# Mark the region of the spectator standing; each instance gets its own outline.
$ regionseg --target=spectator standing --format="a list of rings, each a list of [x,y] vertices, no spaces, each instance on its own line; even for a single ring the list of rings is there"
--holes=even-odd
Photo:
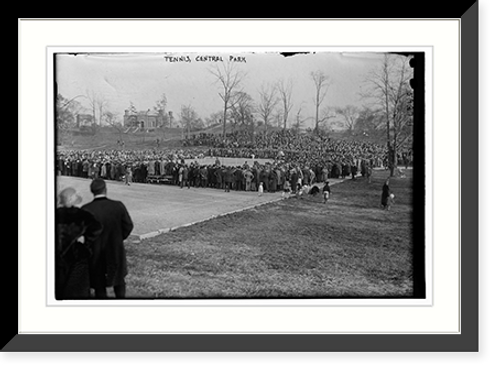
[[[353,162],[353,164],[351,166],[351,170],[352,180],[355,180],[356,178],[357,173],[358,169],[358,168],[355,162]]]
[[[184,167],[185,166],[181,165],[178,171],[178,181],[181,189],[182,188],[183,188],[185,182],[183,177],[184,175]]]
[[[387,178],[382,188],[381,204],[384,210],[389,210],[390,208],[389,200],[390,196],[390,189],[389,184],[390,178]]]
[[[244,171],[245,186],[245,190],[247,191],[251,191],[252,189],[252,182],[254,178],[254,176],[253,172],[249,169],[248,169]]]
[[[190,177],[189,179],[190,173],[191,175],[190,169],[188,166],[184,165],[183,167],[182,178],[183,184],[188,186],[188,189],[190,189]]]
[[[330,182],[326,181],[325,182],[322,192],[323,190],[323,203],[326,203],[328,200],[331,192],[330,188],[329,183]]]
[[[61,191],[59,195],[59,206],[56,210],[56,239],[55,262],[55,296],[57,300],[72,299],[85,299],[90,297],[89,259],[91,255],[91,248],[92,242],[96,240],[102,230],[102,226],[91,213],[76,207],[82,201],[81,197],[77,194],[74,188],[69,187]]]
[[[107,198],[107,191],[105,181],[101,179],[97,179],[91,182],[90,190],[94,196],[93,201],[83,206],[82,209],[93,214],[102,227],[102,232],[92,244],[92,254],[90,262],[90,285],[95,291],[96,298],[101,299],[107,298],[106,287],[113,287],[116,298],[122,299],[125,298],[126,290],[125,278],[127,274],[127,263],[125,250],[123,241],[131,234],[134,225],[125,206],[122,202],[113,200]]]
[[[128,164],[125,169],[125,184],[129,186],[131,185],[132,177],[132,170],[130,166]]]
[[[322,181],[325,182],[328,180],[329,172],[327,167],[325,165],[322,170]]]
[[[230,190],[234,181],[234,175],[233,171],[231,167],[227,167],[224,171],[224,178],[225,192],[230,192]]]
[[[259,196],[262,196],[264,192],[264,187],[263,182],[260,182],[258,189],[258,192]]]

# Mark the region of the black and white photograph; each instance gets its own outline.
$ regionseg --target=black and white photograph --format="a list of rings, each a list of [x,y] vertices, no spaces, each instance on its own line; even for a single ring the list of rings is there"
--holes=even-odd
[[[53,272],[48,291],[59,305],[71,300],[157,299],[172,300],[280,300],[425,299],[429,297],[428,265],[430,248],[426,246],[425,195],[426,176],[425,109],[424,87],[430,87],[423,75],[427,52],[411,49],[269,49],[230,50],[207,48],[117,51],[112,48],[86,51],[68,48],[50,52],[53,63],[53,83],[54,169],[54,223]]]
[[[454,370],[468,369],[477,363],[480,355],[455,353],[481,351],[480,361],[491,348],[484,345],[495,333],[495,318],[480,305],[479,279],[487,292],[495,287],[495,281],[484,281],[485,269],[479,269],[479,259],[493,269],[495,261],[479,255],[478,174],[494,174],[494,156],[477,155],[483,149],[477,136],[487,137],[490,150],[496,139],[478,128],[478,58],[479,4],[474,1],[439,11],[447,17],[427,17],[434,7],[401,8],[403,18],[388,18],[378,11],[365,18],[358,6],[358,18],[282,19],[119,19],[20,19],[18,61],[18,253],[7,250],[6,263],[17,264],[17,296],[5,295],[5,304],[18,315],[6,322],[2,351],[7,363],[26,363],[32,370],[43,363],[85,371],[107,363],[102,352],[120,353],[121,370],[147,369],[177,361],[185,370],[191,361],[200,369],[239,370],[314,369],[323,363],[347,369],[385,371],[397,365],[414,372],[444,363],[437,352],[454,352]],[[66,352],[47,360],[40,352]],[[494,199],[483,196],[491,213]],[[497,183],[482,183],[493,192]],[[489,85],[494,74],[483,74]],[[497,298],[482,296],[489,304]],[[31,353],[27,361],[19,352]]]

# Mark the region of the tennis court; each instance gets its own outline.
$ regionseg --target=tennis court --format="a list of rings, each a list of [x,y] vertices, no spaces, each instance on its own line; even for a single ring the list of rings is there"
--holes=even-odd
[[[180,188],[176,186],[168,185],[133,183],[129,186],[117,181],[107,181],[107,198],[122,201],[127,208],[134,223],[134,229],[129,239],[141,239],[153,236],[180,227],[207,220],[220,215],[232,213],[256,206],[260,204],[276,201],[281,198],[281,193],[265,193],[261,196],[256,192],[232,191],[228,193],[223,190],[208,188]],[[56,187],[58,191],[70,186],[76,189],[83,199],[82,205],[93,199],[90,189],[91,180],[87,179],[64,176],[58,176]]]

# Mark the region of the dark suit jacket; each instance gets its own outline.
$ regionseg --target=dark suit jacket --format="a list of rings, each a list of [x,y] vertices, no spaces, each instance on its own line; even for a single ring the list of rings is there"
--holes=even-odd
[[[98,238],[93,242],[93,250],[90,267],[90,280],[92,288],[100,288],[124,284],[124,279],[127,273],[127,265],[123,240],[129,236],[133,228],[133,223],[125,206],[122,202],[112,200],[105,198],[96,198],[91,202],[83,206],[82,209],[91,212],[94,216],[101,224],[103,228],[102,232]]]
[[[225,170],[223,174],[224,176],[224,180],[226,183],[230,183],[234,182],[234,171],[231,169],[229,168]]]

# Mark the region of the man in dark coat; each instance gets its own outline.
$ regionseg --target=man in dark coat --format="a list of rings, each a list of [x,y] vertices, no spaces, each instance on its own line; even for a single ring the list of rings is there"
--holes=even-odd
[[[142,162],[139,169],[139,178],[138,182],[143,183],[145,183],[147,178],[147,172],[148,174],[147,165],[143,162]]]
[[[260,172],[258,168],[258,165],[254,165],[252,172],[254,176],[252,184],[253,188],[252,189],[253,191],[257,191],[258,187],[259,183],[260,185],[259,175],[260,177]]]
[[[269,190],[269,172],[267,168],[265,168],[261,170],[259,174],[259,178],[260,182],[263,182],[264,186],[264,190],[267,191]]]
[[[356,177],[358,170],[357,166],[355,162],[353,162],[351,166],[351,170],[352,180],[355,180],[356,178]]]
[[[200,185],[201,178],[200,175],[200,170],[198,166],[195,166],[191,165],[190,170],[191,171],[190,174],[191,185],[198,188]]]
[[[277,174],[275,170],[273,169],[271,169],[269,173],[269,186],[268,191],[272,193],[276,192],[277,188]]]
[[[127,264],[123,240],[129,236],[133,228],[133,223],[125,206],[122,202],[108,199],[106,196],[106,185],[103,179],[96,179],[91,184],[90,188],[95,200],[85,205],[81,209],[91,212],[103,228],[102,232],[92,245],[92,256],[90,262],[90,285],[95,291],[96,298],[101,299],[106,298],[106,287],[113,287],[115,292],[116,298],[125,298],[126,287],[125,286],[125,277],[127,274]]]
[[[224,171],[223,176],[224,174],[224,178],[225,192],[230,192],[230,190],[234,181],[234,172],[232,168],[231,167],[227,167]]]
[[[349,176],[350,173],[351,175],[351,168],[349,163],[344,163],[342,166],[342,178],[345,178]]]
[[[244,178],[242,169],[238,166],[234,172],[234,174],[235,190],[238,191],[243,190],[243,186]]]
[[[390,178],[387,178],[386,181],[383,186],[382,191],[381,200],[381,204],[384,210],[389,210],[390,208],[390,197],[391,193],[389,185]]]
[[[204,189],[205,188],[208,186],[208,170],[206,166],[205,166],[200,169],[200,173],[201,185]]]
[[[216,183],[215,170],[214,166],[209,165],[207,170],[208,172],[208,177],[207,186],[213,188],[215,187]]]
[[[189,190],[190,186],[190,176],[191,172],[187,165],[183,165],[182,170],[182,180],[181,187],[187,185]]]
[[[222,189],[223,187],[223,178],[224,180],[223,169],[219,166],[218,165],[215,171],[216,183],[216,188],[218,189]]]
[[[291,178],[291,185],[292,191],[294,194],[297,190],[298,174],[297,172],[296,172],[292,172],[290,176]]]

